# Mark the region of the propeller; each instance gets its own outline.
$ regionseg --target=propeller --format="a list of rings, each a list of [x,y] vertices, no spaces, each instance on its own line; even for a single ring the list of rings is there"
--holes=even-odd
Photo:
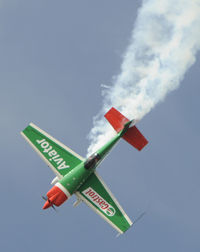
[[[48,198],[44,196],[42,196],[42,199],[46,200],[44,201],[48,200]]]
[[[51,205],[51,207],[55,210],[53,211],[57,212],[57,210],[54,205]]]
[[[42,196],[42,199],[44,199],[44,201],[48,201],[50,204],[51,202],[48,197],[44,196]],[[55,211],[57,212],[57,210],[53,204],[51,206],[54,210]]]

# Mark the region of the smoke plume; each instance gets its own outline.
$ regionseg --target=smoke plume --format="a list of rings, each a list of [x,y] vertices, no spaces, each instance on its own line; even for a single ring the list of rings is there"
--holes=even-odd
[[[177,88],[184,77],[184,75],[195,61],[196,52],[200,49],[200,0],[143,0],[143,4],[139,10],[129,45],[124,55],[120,74],[113,78],[113,83],[110,88],[105,89],[103,93],[103,106],[100,112],[94,119],[94,125],[89,135],[91,143],[88,149],[88,153],[92,153],[100,147],[114,134],[112,129],[105,121],[103,114],[113,106],[130,119],[140,119],[152,109],[156,104],[164,99],[167,93]]]

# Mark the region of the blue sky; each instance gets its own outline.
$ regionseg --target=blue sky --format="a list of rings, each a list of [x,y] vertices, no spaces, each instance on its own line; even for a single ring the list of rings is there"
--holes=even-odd
[[[198,80],[200,76],[200,58],[197,54],[197,61],[187,73],[179,89],[169,94],[163,103],[159,104],[139,122],[138,126],[149,141],[149,145],[142,152],[138,152],[129,145],[122,141],[99,168],[99,172],[133,221],[141,212],[146,211],[146,216],[124,235],[115,239],[116,232],[84,204],[74,209],[72,205],[76,198],[72,198],[57,211],[42,211],[43,202],[41,198],[50,188],[50,183],[54,176],[52,172],[30,147],[19,134],[31,121],[84,157],[89,144],[87,136],[92,126],[92,118],[100,110],[102,102],[101,91],[101,83],[108,85],[112,82],[112,76],[118,74],[123,54],[128,44],[140,1],[134,1],[72,1],[12,1],[1,1],[0,14],[0,70],[1,162],[1,204],[0,247],[2,251],[44,251],[67,250],[100,251],[104,250],[119,251],[200,251],[199,237],[200,225],[199,216],[200,208],[199,197],[200,187],[199,180],[200,174],[199,165],[200,161],[199,148],[200,137],[199,133],[200,123],[198,109],[200,105]]]

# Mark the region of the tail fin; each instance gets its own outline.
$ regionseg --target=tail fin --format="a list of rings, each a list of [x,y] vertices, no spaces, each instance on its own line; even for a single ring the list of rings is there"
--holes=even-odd
[[[148,141],[146,139],[140,132],[137,128],[136,126],[131,126],[132,124],[131,125],[130,123],[130,127],[123,136],[123,139],[140,151],[141,150],[148,144]],[[109,122],[112,126],[117,132],[118,134],[123,128],[124,130],[124,125],[128,122],[130,122],[131,121],[124,116],[118,111],[114,108],[112,107],[105,115],[105,117]]]

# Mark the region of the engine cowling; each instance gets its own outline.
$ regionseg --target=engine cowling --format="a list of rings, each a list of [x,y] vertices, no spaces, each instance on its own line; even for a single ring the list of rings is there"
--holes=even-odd
[[[58,183],[50,189],[47,193],[46,196],[47,194],[47,199],[43,207],[43,209],[46,209],[52,206],[52,205],[59,206],[65,202],[69,197],[70,196],[65,190],[65,188],[62,188],[61,184]]]

